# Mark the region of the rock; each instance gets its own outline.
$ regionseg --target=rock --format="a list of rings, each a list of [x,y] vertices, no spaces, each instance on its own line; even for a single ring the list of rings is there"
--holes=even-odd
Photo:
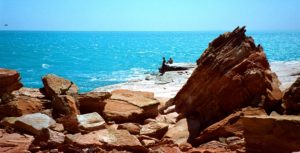
[[[24,96],[32,98],[44,99],[45,97],[45,96],[41,91],[41,89],[35,88],[29,88],[23,87],[18,90],[12,92],[12,93],[15,97]]]
[[[141,136],[142,135],[145,135],[159,139],[161,139],[168,130],[168,124],[164,123],[156,122],[150,122],[149,124],[143,125],[140,131]]]
[[[77,120],[79,124],[78,127],[79,125],[79,130],[82,131],[93,131],[105,128],[105,123],[106,125],[105,121],[98,113],[94,112],[94,113],[85,114],[81,115],[77,115]]]
[[[178,145],[173,143],[173,141],[165,140],[161,140],[161,141],[153,146],[151,146],[149,150],[151,150],[148,152],[153,153],[182,153],[179,148]]]
[[[159,102],[155,99],[153,97],[153,93],[147,92],[134,91],[124,90],[114,90],[116,91],[112,91],[112,95],[110,99],[105,100],[106,105],[105,106],[103,112],[104,117],[109,120],[113,120],[114,121],[123,123],[126,122],[141,122],[146,119],[148,118],[152,118],[158,115],[158,108]]]
[[[198,133],[198,130],[200,126],[199,121],[191,119],[184,118],[184,119],[179,120],[175,125],[174,127],[170,127],[167,132],[164,136],[164,138],[170,139],[174,141],[178,145],[187,143],[190,139],[195,137],[196,135],[197,137],[196,133]]]
[[[237,109],[249,106],[256,106],[263,105],[265,109],[269,112],[280,106],[280,101],[282,97],[282,93],[279,88],[279,82],[276,75],[271,70],[265,54],[262,47],[260,45],[256,46],[253,39],[245,35],[245,27],[239,28],[238,26],[234,31],[223,34],[211,42],[208,47],[197,61],[198,66],[186,83],[173,99],[176,106],[176,111],[183,114],[188,117],[190,116],[196,118],[200,121],[201,129],[203,129],[221,119],[232,113]]]
[[[0,114],[1,114],[5,116],[22,116],[22,115],[34,113],[39,112],[44,108],[43,103],[40,99],[27,97],[25,96],[20,96],[22,97],[18,97],[11,101],[5,104],[1,105],[0,106]]]
[[[174,112],[164,115],[158,115],[155,119],[156,121],[161,122],[168,124],[175,124],[177,120],[177,117],[180,115],[176,112]]]
[[[37,135],[41,132],[43,128],[48,128],[52,126],[56,123],[55,120],[54,120],[48,116],[44,114],[38,113],[33,113],[35,114],[30,114],[24,115],[20,117],[17,118],[15,122],[15,127],[16,127],[21,130],[24,131]]]
[[[80,107],[79,108],[81,113],[88,113],[97,112],[100,114],[102,114],[105,104],[103,101],[111,97],[111,94],[108,92],[87,92],[89,93],[80,94],[76,96],[77,99]]]
[[[20,81],[20,75],[17,71],[13,70],[6,69],[2,68],[0,68],[0,98],[5,94],[10,94],[12,91],[17,90],[23,86],[21,82]]]
[[[17,117],[6,117],[2,119],[0,123],[2,126],[9,127],[13,127],[15,123],[15,122],[17,119]]]
[[[150,140],[144,139],[146,140],[142,140],[141,142],[143,146],[148,147],[155,144],[156,143],[155,140]]]
[[[300,150],[300,121],[300,117],[298,116],[287,115],[273,116],[269,116],[263,115],[265,116],[246,116],[242,118],[243,124],[245,129],[244,133],[246,145],[246,150],[249,152],[270,152],[274,153],[291,152],[295,152]]]
[[[142,146],[142,145],[137,138],[129,133],[128,131],[124,130],[104,129],[102,130],[94,131],[83,135],[79,133],[78,134],[70,135],[71,134],[66,135],[66,143],[81,147],[95,146],[99,146],[107,150],[115,149],[119,150],[123,150],[139,152],[147,152],[147,149]]]
[[[296,81],[288,88],[287,92],[285,92],[283,99],[283,103],[284,103],[286,114],[296,114],[294,115],[300,114],[300,77],[298,77]]]
[[[64,131],[64,127],[63,124],[57,123],[50,127],[51,129],[51,130],[59,132],[63,132]]]
[[[73,95],[78,94],[78,87],[72,82],[61,77],[57,76],[53,74],[49,74],[45,76],[42,79],[44,86],[45,91],[45,95],[50,98],[51,98],[58,95]]]
[[[242,122],[241,117],[245,115],[267,115],[265,111],[263,109],[259,108],[254,108],[248,107],[241,110],[230,115],[218,122],[217,122],[203,130],[201,132],[198,137],[193,140],[193,144],[197,146],[204,143],[214,140],[218,140],[220,136],[221,137],[225,137],[234,136],[243,137],[243,134],[244,130]]]
[[[64,129],[65,130],[72,133],[80,132],[79,129],[79,124],[77,120],[77,116],[64,116],[60,118],[57,118],[56,120],[57,122],[63,125]]]
[[[51,130],[48,128],[43,128],[41,132],[37,137],[35,141],[35,143],[43,148],[54,148],[59,146],[63,144],[65,139],[65,135],[62,133],[55,131]]]
[[[57,117],[66,116],[75,116],[79,114],[81,114],[80,113],[77,107],[75,98],[69,95],[57,95],[59,96],[55,96],[53,102],[53,112]]]
[[[211,141],[207,143],[203,144],[196,148],[194,148],[188,151],[188,153],[218,153],[222,152],[231,153],[235,153],[235,151],[231,151],[231,150],[227,148],[227,144],[217,141],[213,140],[215,141]]]
[[[139,124],[135,123],[122,123],[124,124],[120,124],[117,129],[122,129],[127,130],[130,134],[134,134],[135,135],[140,133],[141,126]]]
[[[33,141],[34,140],[33,136],[25,135],[21,135],[17,133],[13,133],[9,134],[5,132],[5,131],[1,129],[0,144],[0,152],[3,153],[22,153],[28,151],[29,147]]]

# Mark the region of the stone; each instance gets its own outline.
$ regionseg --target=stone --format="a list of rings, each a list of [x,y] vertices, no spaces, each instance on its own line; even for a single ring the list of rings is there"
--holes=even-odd
[[[13,127],[15,123],[15,122],[17,119],[17,117],[6,117],[2,119],[0,123],[2,126],[9,127]]]
[[[62,133],[55,131],[52,130],[48,128],[44,128],[36,138],[35,143],[36,141],[36,144],[43,147],[44,148],[52,148],[57,147],[63,144],[65,139],[65,135]]]
[[[0,114],[4,115],[5,116],[15,117],[33,113],[39,112],[44,108],[43,104],[41,100],[36,98],[32,98],[24,96],[20,96],[5,104],[1,105],[0,106]]]
[[[136,123],[124,123],[117,126],[119,127],[116,129],[122,129],[127,130],[130,134],[134,134],[135,135],[140,133],[141,125],[140,125]]]
[[[20,81],[20,75],[17,71],[8,69],[0,68],[0,98],[5,94],[10,94],[12,91],[17,90],[23,86],[21,82]]]
[[[176,123],[174,127],[170,127],[167,132],[164,136],[163,138],[168,139],[170,139],[176,143],[174,144],[179,144],[177,145],[188,143],[192,138],[196,137],[200,126],[199,121],[192,119],[183,118]]]
[[[159,102],[155,99],[153,97],[153,93],[147,92],[134,91],[124,90],[114,90],[116,91],[112,91],[112,95],[110,99],[105,100],[106,105],[105,106],[103,112],[103,114],[106,119],[115,121],[120,123],[129,122],[141,122],[146,119],[149,118],[153,118],[158,115],[158,108]]]
[[[287,89],[287,93],[286,91],[283,98],[284,107],[285,105],[285,110],[286,114],[292,114],[296,115],[300,114],[300,77],[298,77],[296,81]]]
[[[140,135],[145,135],[159,139],[161,139],[168,130],[168,124],[164,123],[156,122],[151,122],[147,124],[142,126],[141,130],[140,131]]]
[[[99,146],[107,150],[117,149],[118,150],[124,150],[136,152],[147,152],[147,149],[142,146],[142,145],[137,138],[129,133],[128,131],[124,130],[104,129],[102,130],[94,131],[87,134],[83,134],[83,135],[79,133],[72,135],[70,134],[66,135],[66,143],[81,147],[95,146]]]
[[[75,116],[79,114],[81,114],[80,113],[77,107],[75,98],[69,95],[57,95],[59,96],[55,96],[53,102],[52,101],[53,109],[53,113],[57,116],[55,117],[68,116]]]
[[[78,124],[77,116],[62,116],[64,117],[57,118],[56,121],[61,124],[63,125],[64,129],[65,130],[71,133],[73,133],[80,132],[78,126],[79,128],[79,122]]]
[[[52,126],[56,123],[55,120],[54,120],[48,116],[44,114],[38,113],[33,113],[35,114],[30,114],[24,115],[20,117],[17,118],[15,122],[15,127],[23,131],[31,133],[37,135],[41,132],[43,128],[48,128]]]
[[[78,102],[80,107],[79,108],[81,113],[88,113],[97,112],[100,114],[102,114],[105,104],[104,101],[105,100],[111,97],[111,93],[107,92],[87,92],[89,93],[85,93],[77,95],[76,98]]]
[[[4,130],[0,129],[1,133],[0,140],[0,152],[3,153],[20,153],[27,152],[30,146],[34,139],[34,137],[29,135],[23,135],[16,133],[12,133],[10,134],[5,132]]]
[[[54,96],[61,95],[73,95],[78,94],[78,90],[79,90],[77,86],[72,82],[68,80],[53,74],[48,74],[42,78],[42,81],[44,85],[45,95],[49,98],[53,98]]]
[[[246,145],[246,150],[249,152],[271,152],[275,153],[288,152],[295,152],[300,151],[300,122],[300,116],[287,115],[273,116],[261,115],[259,116],[246,116],[242,118],[243,123],[244,127],[244,133]]]
[[[253,39],[245,35],[245,27],[239,28],[239,27],[231,32],[221,35],[210,43],[208,47],[197,61],[197,67],[192,74],[186,83],[180,90],[174,98],[174,102],[176,106],[176,111],[188,117],[195,117],[200,121],[201,129],[203,129],[212,124],[222,119],[232,113],[237,109],[249,106],[263,106],[268,113],[276,109],[280,106],[282,95],[282,93],[279,88],[279,82],[276,74],[271,71],[268,61],[262,47],[260,45],[256,46]]]
[[[20,96],[24,96],[32,98],[36,98],[41,99],[45,98],[45,96],[42,92],[41,89],[35,88],[29,88],[23,87],[18,90],[12,92],[12,94],[16,97]]]
[[[194,148],[188,151],[188,153],[217,153],[221,152],[228,153],[236,153],[236,152],[231,150],[227,148],[227,144],[225,143],[224,143],[217,141],[213,140],[215,141],[211,141],[207,143],[203,144],[196,148]]]
[[[201,133],[193,140],[193,144],[197,146],[204,143],[215,140],[218,140],[220,136],[221,137],[227,137],[234,136],[243,137],[243,134],[244,130],[241,118],[245,115],[267,115],[263,108],[257,108],[247,107],[230,115],[218,122],[217,122],[201,131]]]
[[[104,119],[96,112],[92,113],[79,115],[77,115],[77,120],[79,124],[78,127],[80,131],[93,131],[105,128],[105,126],[106,124]]]

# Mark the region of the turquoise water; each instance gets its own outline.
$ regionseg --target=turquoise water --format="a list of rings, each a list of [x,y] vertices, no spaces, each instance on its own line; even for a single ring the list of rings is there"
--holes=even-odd
[[[164,55],[166,58],[173,57],[175,62],[183,62],[188,63],[195,62],[207,47],[208,43],[221,34],[223,31],[215,32],[52,32],[18,31],[0,31],[0,67],[15,69],[21,73],[23,84],[28,87],[42,87],[41,77],[51,72],[69,79],[76,83],[80,88],[81,92],[89,91],[97,87],[119,83],[134,79],[139,79],[143,78],[145,74],[156,72],[161,63],[161,59]],[[289,61],[300,60],[300,32],[247,32],[254,38],[256,43],[261,43],[266,52],[268,59],[272,61]]]

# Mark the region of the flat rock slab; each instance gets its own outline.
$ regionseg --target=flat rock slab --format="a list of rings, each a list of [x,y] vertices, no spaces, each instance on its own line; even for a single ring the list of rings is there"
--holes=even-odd
[[[164,123],[156,122],[151,122],[147,124],[142,126],[142,129],[141,127],[140,133],[141,135],[145,135],[159,139],[161,139],[164,134],[168,131],[168,124]]]
[[[88,113],[97,112],[101,115],[104,108],[104,104],[105,106],[104,100],[105,100],[111,97],[111,93],[107,92],[87,92],[89,93],[85,93],[77,95],[76,98],[78,100],[80,112],[83,113]]]
[[[15,122],[15,127],[16,127],[21,130],[37,135],[40,134],[41,130],[44,128],[48,128],[55,125],[55,120],[54,120],[48,116],[44,114],[38,113],[34,113],[36,114],[30,114],[24,115],[22,116],[17,118]]]
[[[3,153],[20,153],[28,151],[29,147],[33,141],[34,139],[34,137],[33,136],[25,135],[21,135],[17,133],[13,133],[9,134],[5,132],[5,131],[1,129],[0,132],[1,133],[0,138],[0,152]]]
[[[104,129],[102,130],[96,131],[88,133],[83,135],[79,133],[78,134],[70,135],[66,135],[66,142],[73,145],[81,147],[95,146],[99,146],[106,149],[112,149],[123,150],[132,151],[145,152],[147,151],[142,145],[137,138],[129,133],[128,131],[124,130]]]
[[[83,131],[91,131],[98,130],[104,128],[105,128],[105,123],[106,125],[105,121],[98,113],[94,112],[94,113],[85,114],[81,115],[77,115],[77,120],[79,124],[79,126],[78,124],[80,130]]]
[[[288,152],[295,152],[300,150],[300,117],[291,115],[284,115],[272,116],[262,115],[260,116],[246,116],[242,118],[243,124],[245,129],[244,133],[247,151],[252,152],[271,152],[275,153]]]

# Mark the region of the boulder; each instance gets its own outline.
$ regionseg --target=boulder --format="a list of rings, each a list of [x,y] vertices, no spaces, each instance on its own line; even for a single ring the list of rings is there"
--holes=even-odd
[[[41,132],[43,128],[48,128],[55,125],[55,120],[54,120],[48,116],[44,114],[39,113],[35,113],[33,114],[29,114],[21,116],[16,119],[15,124],[14,126],[19,129],[23,131],[31,133],[37,135]]]
[[[147,124],[142,126],[141,130],[140,131],[140,135],[145,135],[159,139],[161,139],[168,130],[168,124],[159,122],[151,122]]]
[[[44,128],[36,138],[34,143],[42,148],[56,148],[64,143],[65,137],[66,136],[62,133],[55,131],[52,130],[48,128]]]
[[[39,99],[23,96],[16,98],[9,102],[0,106],[0,114],[6,116],[21,116],[27,114],[35,113],[40,111],[44,108],[43,105],[42,101]]]
[[[106,105],[105,106],[103,112],[104,117],[109,120],[113,120],[114,121],[123,123],[126,122],[141,122],[146,119],[148,118],[152,118],[158,115],[158,107],[159,103],[154,97],[153,93],[147,92],[134,91],[126,90],[114,90],[116,91],[112,91],[112,95],[109,99],[105,100]]]
[[[24,96],[32,98],[43,99],[45,98],[45,96],[42,92],[41,89],[37,88],[29,88],[23,87],[18,90],[12,92],[12,96],[13,95],[16,97]]]
[[[271,116],[246,116],[242,118],[243,124],[245,129],[244,133],[246,145],[246,150],[249,152],[263,152],[282,153],[295,152],[300,151],[300,117],[298,116],[289,115]]]
[[[263,108],[257,108],[247,107],[228,116],[220,121],[215,123],[201,131],[201,132],[198,137],[193,140],[193,144],[197,146],[203,143],[205,143],[213,140],[217,140],[221,137],[227,137],[234,136],[243,137],[243,134],[244,130],[241,118],[246,115],[267,115]]]
[[[105,104],[104,101],[105,100],[111,97],[111,93],[107,92],[87,92],[89,93],[85,93],[77,95],[76,98],[78,102],[80,107],[79,108],[81,113],[88,113],[97,112],[100,114],[102,114]]]
[[[105,126],[106,124],[104,119],[96,112],[92,113],[80,115],[77,115],[77,120],[79,124],[78,127],[80,131],[93,131],[105,128]]]
[[[287,89],[287,93],[286,91],[283,98],[283,102],[285,107],[286,114],[296,114],[294,115],[300,114],[300,77],[298,77],[296,81]]]
[[[75,98],[69,95],[57,95],[59,96],[55,96],[52,102],[53,108],[53,114],[57,115],[56,116],[56,117],[67,116],[75,116],[79,114],[80,114],[79,110],[78,110]]]
[[[13,70],[6,69],[2,68],[0,68],[0,98],[5,94],[10,94],[12,91],[17,90],[23,86],[21,82],[20,81],[20,75],[17,71]]]
[[[104,129],[102,130],[94,131],[83,135],[79,133],[72,135],[70,134],[66,135],[66,143],[81,147],[98,146],[107,150],[117,149],[118,150],[123,150],[139,152],[147,152],[147,149],[142,146],[142,145],[137,138],[129,133],[128,131],[124,130]]]
[[[0,152],[3,153],[19,153],[28,152],[29,147],[33,141],[34,139],[34,137],[29,135],[23,135],[16,133],[12,133],[10,134],[5,131],[2,129],[0,129]]]
[[[280,101],[282,97],[282,93],[279,88],[279,82],[276,75],[271,70],[265,54],[262,47],[260,45],[256,46],[253,39],[245,35],[245,27],[239,28],[221,35],[210,43],[208,47],[197,61],[197,67],[187,81],[174,98],[174,102],[176,106],[176,111],[185,115],[197,118],[200,122],[201,130],[232,113],[237,109],[249,106],[258,106],[263,105],[265,109],[269,112],[280,106]]]
[[[140,133],[141,125],[140,125],[136,123],[124,123],[117,126],[119,127],[116,129],[122,129],[127,130],[130,134],[134,134],[135,135]]]
[[[78,94],[78,87],[72,82],[68,80],[61,77],[57,76],[53,74],[49,74],[45,76],[42,79],[44,85],[45,95],[50,98],[53,98],[54,96],[61,95],[73,95]]]

